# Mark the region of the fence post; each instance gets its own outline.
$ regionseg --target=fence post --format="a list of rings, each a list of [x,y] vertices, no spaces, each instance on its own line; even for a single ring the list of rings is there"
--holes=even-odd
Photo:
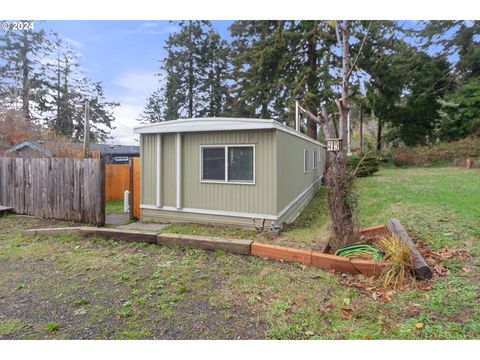
[[[102,157],[99,160],[100,173],[99,171],[100,192],[99,197],[100,195],[100,209],[99,220],[98,225],[104,226],[105,225],[106,215],[105,207],[106,203],[105,196],[105,161]]]
[[[129,168],[130,176],[129,193],[128,197],[129,213],[129,218],[130,220],[134,220],[133,213],[133,200],[132,196],[133,190],[133,159],[131,156],[129,159]]]

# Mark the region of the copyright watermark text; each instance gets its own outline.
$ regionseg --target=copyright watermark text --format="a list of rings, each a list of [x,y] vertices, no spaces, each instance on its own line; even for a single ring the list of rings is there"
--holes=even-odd
[[[18,30],[22,31],[29,30],[34,30],[34,25],[33,21],[15,21],[7,22],[9,21],[5,21],[1,22],[1,29],[6,31],[9,30]]]

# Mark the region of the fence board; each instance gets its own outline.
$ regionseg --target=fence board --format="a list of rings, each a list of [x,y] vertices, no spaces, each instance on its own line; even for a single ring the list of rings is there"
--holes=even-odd
[[[130,185],[130,169],[129,164],[110,164],[105,166],[105,198],[107,201],[114,200],[119,200],[124,198],[124,192],[129,189]]]
[[[0,157],[0,205],[12,207],[16,213],[48,218],[60,219],[99,225],[105,225],[105,171],[103,160],[99,159],[42,158],[12,158]]]

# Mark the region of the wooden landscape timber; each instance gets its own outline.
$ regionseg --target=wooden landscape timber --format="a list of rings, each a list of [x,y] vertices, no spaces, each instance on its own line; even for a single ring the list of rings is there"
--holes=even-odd
[[[164,233],[157,236],[157,243],[160,245],[187,247],[197,248],[207,250],[223,249],[233,253],[239,254],[250,255],[252,240],[234,239],[229,239],[205,236],[185,235]]]
[[[13,212],[13,208],[11,207],[1,206],[0,204],[0,216],[6,215],[7,214]]]
[[[32,229],[23,231],[23,236],[57,236],[77,233],[82,236],[98,236],[121,241],[144,242],[161,245],[197,248],[207,250],[221,249],[238,254],[249,255],[276,260],[296,262],[304,265],[318,267],[328,271],[340,272],[370,276],[379,275],[386,267],[388,262],[343,257],[316,251],[299,249],[262,243],[256,241],[240,239],[226,239],[217,237],[148,232],[111,228],[89,227],[66,227],[64,228]],[[428,279],[432,277],[432,272],[406,232],[398,220],[392,219],[387,224],[362,229],[361,233],[366,236],[385,236],[389,231],[398,236],[400,240],[408,243],[414,256],[415,273],[419,279]]]
[[[390,219],[386,225],[391,234],[395,235],[400,241],[406,243],[410,247],[411,253],[413,257],[413,261],[414,271],[417,279],[431,279],[433,274],[430,268],[427,263],[423,257],[417,249],[413,241],[399,220],[395,219]]]

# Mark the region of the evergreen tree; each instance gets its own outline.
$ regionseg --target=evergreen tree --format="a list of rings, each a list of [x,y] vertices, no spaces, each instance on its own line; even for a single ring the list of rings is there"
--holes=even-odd
[[[199,112],[199,116],[216,117],[221,116],[227,113],[227,103],[229,103],[229,88],[228,83],[230,63],[229,64],[230,49],[227,41],[221,39],[220,35],[212,29],[209,29],[202,53],[203,70],[205,75],[201,80],[199,88],[203,98],[203,107]]]
[[[41,60],[49,55],[52,50],[52,44],[47,38],[45,31],[41,30],[38,31],[27,29],[20,31],[11,29],[2,32],[0,36],[0,75],[1,81],[0,95],[6,107],[22,111],[25,118],[35,120],[39,118],[35,111],[35,107],[38,103],[43,101],[45,94],[44,88],[45,82],[44,76],[45,72],[45,65]]]
[[[177,24],[179,28],[178,31],[170,35],[166,42],[165,50],[167,51],[167,56],[164,62],[162,69],[165,73],[166,81],[164,118],[167,120],[183,117],[191,118],[198,116],[200,108],[201,96],[201,80],[205,75],[204,61],[205,53],[205,43],[207,39],[207,34],[204,28],[211,28],[210,23],[205,21],[182,21]]]
[[[56,39],[56,59],[47,64],[48,73],[47,80],[44,85],[46,89],[45,101],[41,103],[39,107],[46,125],[57,133],[79,141],[83,139],[84,129],[84,114],[75,111],[75,105],[90,103],[90,135],[92,141],[105,140],[114,120],[113,109],[120,104],[105,100],[103,85],[99,82],[92,82],[82,72],[77,54],[69,47],[64,44],[60,39]]]
[[[147,99],[147,103],[145,106],[144,110],[140,116],[140,121],[144,123],[154,123],[159,122],[164,120],[163,114],[164,104],[164,89],[158,89]]]
[[[206,117],[204,116],[215,117],[230,113],[229,106],[231,102],[228,83],[229,73],[229,59],[230,53],[229,46],[212,27],[209,21],[182,21],[177,23],[178,31],[170,35],[166,42],[165,48],[167,55],[162,61],[162,66],[158,75],[161,80],[162,86],[151,95],[141,116],[142,122],[154,122],[179,118]]]

